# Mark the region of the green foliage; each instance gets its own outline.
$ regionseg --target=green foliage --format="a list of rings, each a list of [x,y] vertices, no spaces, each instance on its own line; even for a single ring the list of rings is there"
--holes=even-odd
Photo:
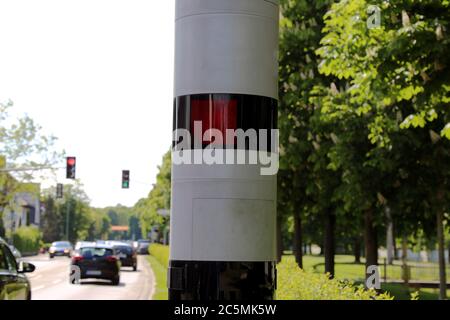
[[[108,216],[99,209],[91,208],[89,204],[89,200],[82,188],[81,184],[77,183],[76,185],[64,185],[64,199],[54,199],[55,189],[54,187],[44,190],[43,200],[45,208],[45,211],[42,216],[42,228],[44,241],[51,242],[67,238],[66,229],[67,218],[68,219],[69,233],[69,240],[73,243],[79,240],[84,240],[107,239],[111,225]]]
[[[149,247],[149,253],[154,257],[166,268],[168,268],[169,262],[169,246],[164,245],[155,243],[151,243]]]
[[[450,77],[448,61],[450,54],[450,41],[448,34],[450,19],[449,3],[432,0],[418,1],[347,0],[335,1],[281,1],[282,12],[280,42],[279,124],[281,135],[278,208],[282,216],[297,214],[303,218],[303,240],[321,244],[323,239],[324,212],[333,212],[336,216],[336,238],[340,245],[347,239],[361,239],[363,221],[365,236],[375,242],[386,222],[385,209],[391,209],[396,235],[425,234],[427,239],[435,239],[435,212],[448,209],[450,199],[447,192],[450,168],[450,117],[448,106],[450,99]],[[381,9],[382,23],[380,27],[368,29],[368,5],[376,5]],[[374,245],[366,241],[366,248],[372,248],[370,261],[374,259]]]
[[[168,217],[164,217],[157,213],[159,209],[170,209],[171,183],[171,152],[169,151],[163,156],[162,165],[158,167],[159,171],[156,178],[156,182],[154,185],[147,198],[141,199],[136,203],[133,209],[137,214],[139,218],[142,231],[144,238],[154,225],[158,225],[162,226],[161,231],[168,223]]]
[[[13,119],[10,117],[9,112],[14,103],[10,100],[5,103],[0,102],[0,168],[7,168],[49,166],[55,165],[62,158],[62,152],[54,150],[56,138],[52,136],[48,136],[42,133],[42,129],[33,119],[26,115]],[[4,235],[3,218],[3,212],[12,205],[15,193],[26,191],[22,182],[28,182],[35,178],[38,172],[24,171],[16,171],[12,173],[0,172],[0,236]]]
[[[62,154],[54,149],[56,140],[55,136],[48,136],[42,133],[42,129],[39,125],[35,123],[33,119],[26,115],[15,119],[10,119],[9,111],[13,106],[13,102],[9,100],[5,103],[0,103],[0,155],[5,156],[9,167],[44,166],[49,166],[54,165],[61,160]],[[33,174],[29,172],[16,172],[15,177],[20,180],[32,180]]]
[[[333,1],[281,1],[282,18],[280,22],[279,86],[280,169],[278,176],[278,213],[284,225],[294,213],[302,219],[303,241],[319,243],[322,241],[322,213],[329,208],[335,206],[333,193],[339,181],[339,172],[328,167],[329,162],[327,156],[329,149],[333,144],[334,124],[321,121],[320,106],[310,100],[316,95],[312,88],[319,86],[328,86],[335,79],[318,73],[319,58],[315,55],[315,51],[319,48],[324,24],[323,15],[327,12]]]
[[[58,240],[62,238],[62,233],[63,231],[61,227],[62,217],[59,211],[59,207],[56,203],[54,198],[51,196],[47,196],[49,197],[45,197],[43,201],[45,210],[43,214],[41,219],[42,221],[41,228],[43,235],[43,241],[50,243]]]
[[[298,268],[293,259],[284,260],[277,266],[278,278],[278,288],[276,294],[278,300],[392,300],[393,298],[388,294],[378,294],[373,289],[367,290],[361,285],[356,286],[351,282],[344,282],[334,279],[329,279],[328,275],[306,272]]]
[[[93,216],[96,221],[95,228],[96,231],[100,231],[100,233],[97,232],[95,237],[99,239],[104,239],[108,238],[115,239],[137,239],[141,238],[141,234],[140,230],[139,221],[135,208],[131,208],[118,204],[115,206],[110,206],[103,208],[93,208],[92,210]],[[119,232],[111,232],[109,227],[117,225],[124,226],[129,226],[129,233]]]
[[[324,110],[331,116],[340,118],[359,113],[371,117],[369,126],[373,143],[383,147],[390,144],[390,133],[397,131],[400,122],[401,128],[422,127],[439,119],[438,125],[442,130],[449,121],[447,104],[450,96],[450,80],[447,63],[450,52],[450,42],[446,33],[450,25],[449,16],[450,8],[448,2],[440,2],[432,0],[418,2],[404,1],[388,2],[379,0],[370,2],[371,5],[377,5],[382,9],[383,23],[379,28],[368,29],[365,22],[367,18],[366,10],[369,4],[364,0],[346,1],[336,2],[325,16],[326,24],[324,28],[325,35],[321,41],[322,47],[316,51],[322,59],[319,70],[324,74],[348,80],[349,86],[334,97],[330,94],[330,102]]]
[[[450,82],[447,61],[450,54],[450,42],[444,30],[448,30],[450,9],[449,4],[431,0],[419,2],[399,1],[393,2],[373,1],[369,4],[380,6],[384,23],[378,28],[368,29],[366,23],[368,2],[364,0],[343,0],[334,4],[325,16],[324,36],[321,41],[321,47],[315,51],[322,59],[319,65],[319,72],[345,80],[346,86],[335,87],[315,86],[314,91],[321,106],[322,121],[339,121],[339,141],[329,154],[331,162],[328,167],[343,170],[345,177],[341,195],[347,209],[384,205],[373,196],[382,194],[393,210],[398,231],[417,232],[422,228],[429,234],[432,229],[430,217],[431,205],[437,201],[433,190],[443,188],[448,180],[445,167],[450,157],[448,140],[440,139],[438,132],[444,137],[448,136],[447,125],[450,114],[447,107]]]
[[[152,297],[152,300],[168,300],[167,275],[167,267],[163,266],[156,258],[149,254],[148,259],[151,266],[155,279],[156,283],[155,287],[155,291]]]
[[[419,291],[414,291],[416,292],[411,293],[411,300],[419,300]]]
[[[153,297],[154,300],[168,300],[167,277],[167,273],[169,261],[169,246],[153,243],[149,245],[149,254],[150,252],[149,260],[156,279],[156,289],[155,293]]]
[[[37,254],[40,248],[42,236],[41,232],[35,227],[30,226],[28,227],[21,227],[16,230],[12,235],[13,243],[16,248],[23,254],[28,255],[33,254]]]

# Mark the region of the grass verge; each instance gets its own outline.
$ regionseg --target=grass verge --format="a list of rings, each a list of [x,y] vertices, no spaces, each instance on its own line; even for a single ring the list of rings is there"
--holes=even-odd
[[[167,268],[160,263],[156,258],[151,255],[150,254],[147,258],[150,264],[152,269],[155,276],[156,285],[155,286],[155,292],[153,296],[153,300],[167,300],[168,298],[167,279]]]

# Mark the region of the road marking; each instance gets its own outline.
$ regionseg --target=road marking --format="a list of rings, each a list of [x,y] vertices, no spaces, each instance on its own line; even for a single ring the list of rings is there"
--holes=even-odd
[[[63,281],[62,279],[56,279],[58,280],[55,280],[51,283],[53,284],[57,284]]]
[[[43,285],[39,286],[33,288],[32,286],[32,291],[37,291],[42,289],[46,287]]]
[[[144,271],[143,272],[143,278],[147,280],[151,279],[152,281],[152,286],[150,290],[150,292],[148,292],[148,282],[144,280],[144,284],[141,292],[141,296],[140,299],[147,300],[152,300],[156,290],[156,281],[154,273],[150,263],[149,262],[145,256],[143,259],[142,257],[140,264],[144,264],[146,266],[140,270]],[[146,293],[149,296],[145,295],[142,299],[142,295]]]

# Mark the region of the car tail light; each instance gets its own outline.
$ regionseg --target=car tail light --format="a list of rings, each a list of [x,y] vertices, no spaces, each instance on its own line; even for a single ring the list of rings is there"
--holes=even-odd
[[[75,256],[72,258],[72,262],[79,262],[83,260],[83,256],[77,255],[78,256]]]
[[[117,258],[114,256],[109,256],[105,259],[109,262],[117,262]]]

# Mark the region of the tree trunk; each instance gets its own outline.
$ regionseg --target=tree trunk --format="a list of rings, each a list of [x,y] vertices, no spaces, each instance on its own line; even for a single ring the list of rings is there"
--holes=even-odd
[[[439,276],[440,286],[439,284],[440,292],[439,297],[442,301],[446,299],[446,274],[445,263],[444,244],[444,240],[443,219],[443,215],[442,210],[438,210],[437,215],[437,228],[438,246],[439,268]]]
[[[282,231],[281,227],[282,221],[281,223],[281,218],[278,218],[277,221],[276,229],[277,235],[277,263],[281,262],[283,252],[282,235]]]
[[[402,238],[402,266],[403,272],[402,277],[407,287],[409,280],[409,270],[407,265],[407,261],[408,245],[407,236],[404,234]]]
[[[303,256],[302,251],[302,232],[301,219],[300,214],[296,212],[295,214],[294,212],[294,241],[293,245],[295,258],[296,262],[299,267],[299,268],[303,268],[302,259]]]
[[[336,217],[334,213],[328,208],[325,213],[326,215],[325,227],[325,231],[324,236],[325,236],[324,243],[325,267],[325,273],[329,273],[331,278],[333,278],[335,273],[334,266],[335,268],[334,254],[335,256],[335,229]]]
[[[386,222],[387,226],[386,233],[386,242],[387,258],[387,262],[390,266],[391,265],[393,264],[394,256],[394,246],[393,227],[393,223],[391,214],[389,206],[385,208],[386,218]]]
[[[355,263],[361,263],[361,248],[360,241],[361,241],[360,237],[355,237],[354,240],[354,245],[353,247],[354,251]]]
[[[372,265],[378,265],[377,256],[377,241],[376,232],[374,226],[373,209],[367,209],[364,214],[364,234],[365,250],[366,264],[366,268]]]
[[[449,242],[448,253],[448,262],[450,265],[450,244]]]
[[[398,259],[399,255],[398,254],[398,250],[395,236],[394,237],[393,245],[394,253],[394,259]],[[395,234],[395,230],[394,229],[394,234]]]

